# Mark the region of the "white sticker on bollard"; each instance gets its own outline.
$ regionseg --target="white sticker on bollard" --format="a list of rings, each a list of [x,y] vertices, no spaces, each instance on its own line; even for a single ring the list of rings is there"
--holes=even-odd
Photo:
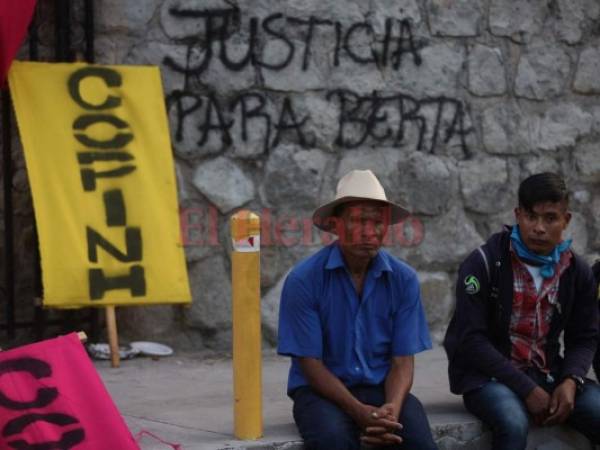
[[[255,235],[238,240],[232,240],[233,250],[240,252],[260,252],[260,235]]]

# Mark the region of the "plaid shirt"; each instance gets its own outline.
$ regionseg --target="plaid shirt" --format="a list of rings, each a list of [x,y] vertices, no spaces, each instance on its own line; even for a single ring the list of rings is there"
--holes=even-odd
[[[513,299],[509,333],[511,344],[511,360],[517,368],[535,367],[544,372],[548,373],[545,350],[546,337],[549,332],[554,306],[560,311],[560,304],[557,303],[560,277],[570,264],[572,255],[570,251],[563,252],[555,270],[553,277],[544,279],[538,293],[531,273],[517,256],[511,245],[511,258],[514,281],[513,286]]]

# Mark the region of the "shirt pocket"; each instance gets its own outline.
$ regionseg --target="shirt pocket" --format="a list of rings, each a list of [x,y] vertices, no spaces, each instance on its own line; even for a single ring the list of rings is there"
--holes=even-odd
[[[330,329],[323,332],[323,354],[322,359],[326,366],[342,366],[349,360],[349,356],[351,353],[353,342],[351,338],[343,333],[340,333]]]
[[[393,333],[393,315],[390,308],[390,310],[381,309],[375,312],[373,321],[371,321],[368,339],[369,345],[369,354],[374,358],[388,358],[391,351],[391,345]]]

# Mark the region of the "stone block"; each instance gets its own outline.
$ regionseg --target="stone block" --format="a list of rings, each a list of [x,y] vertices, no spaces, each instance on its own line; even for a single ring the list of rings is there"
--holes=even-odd
[[[512,198],[514,187],[508,183],[509,178],[507,165],[505,161],[499,158],[486,158],[488,159],[461,161],[459,165],[461,192],[464,200],[465,208],[469,210],[481,213],[493,213],[508,207]]]
[[[413,152],[404,160],[399,163],[396,176],[402,198],[406,198],[408,209],[415,214],[437,215],[444,213],[455,204],[458,192],[458,175],[456,167],[450,158],[444,158],[419,152]]]
[[[184,316],[185,324],[191,328],[199,331],[206,337],[207,341],[212,341],[222,348],[227,348],[230,344],[231,321],[232,317],[231,276],[225,260],[221,254],[217,254],[193,264],[189,269],[189,276],[193,300],[191,307],[184,310]]]
[[[477,227],[477,229],[485,239],[489,238],[491,235],[502,231],[505,225],[509,226],[515,224],[515,220],[514,209],[517,205],[515,200],[515,204],[512,204],[504,210],[498,212],[493,214],[483,216],[480,218],[475,219]],[[517,189],[515,185],[515,190]]]
[[[241,167],[226,157],[218,157],[211,160],[205,161],[196,167],[194,174],[193,182],[194,186],[214,204],[222,213],[226,213],[234,209],[242,206],[254,198],[255,194],[255,188],[252,179],[243,171]]]
[[[578,105],[574,103],[558,103],[548,108],[544,114],[528,116],[526,129],[521,130],[523,134],[527,133],[530,148],[548,151],[574,147],[578,140],[588,135],[591,131],[594,119],[592,115],[584,110]]]
[[[395,0],[370,0],[369,7],[370,14],[369,17],[376,34],[381,35],[385,34],[385,22],[387,18],[392,18],[400,20],[408,20],[414,26],[420,25],[422,19],[418,0],[407,0],[399,3]]]
[[[294,98],[294,109],[298,117],[310,117],[304,128],[306,141],[314,143],[314,147],[332,152],[335,151],[334,144],[338,134],[340,112],[337,105],[332,101],[328,101],[324,96],[319,93],[306,92]]]
[[[585,210],[589,206],[592,199],[591,193],[587,190],[583,189],[573,190],[571,197],[571,207],[580,210]]]
[[[594,183],[600,182],[600,148],[598,142],[590,142],[588,143],[579,145],[574,152],[575,164],[582,180]]]
[[[595,133],[600,133],[600,106],[593,106],[589,108],[589,111],[593,118],[592,125],[592,131]]]
[[[421,296],[431,334],[434,336],[439,336],[450,320],[450,315],[454,306],[454,298],[453,291],[454,281],[452,281],[446,272],[426,272],[420,271],[418,274],[420,284]]]
[[[527,117],[516,102],[498,102],[498,103],[485,109],[482,116],[482,130],[484,146],[488,153],[504,155],[521,154],[530,152],[530,145],[527,134],[523,132],[527,129]]]
[[[586,21],[597,19],[600,14],[600,4],[594,0],[557,0],[555,4],[556,8],[557,18],[554,24],[555,33],[559,38],[562,41],[572,45],[580,42],[585,31]]]
[[[151,20],[157,8],[160,4],[161,0],[147,0],[143,2],[125,2],[118,0],[103,0],[102,5],[94,10],[94,15],[95,21],[98,31],[114,33],[116,31],[125,31],[131,34],[145,34],[148,24]]]
[[[541,30],[549,10],[547,2],[523,0],[492,0],[489,9],[489,19],[490,29],[493,34],[497,36],[505,36],[519,43],[526,43]]]
[[[307,150],[293,145],[283,144],[272,150],[265,167],[263,182],[261,186],[261,193],[267,205],[278,208],[300,210],[313,210],[318,204],[321,184],[328,165],[332,161],[332,157],[320,150],[314,149]]]
[[[556,160],[545,157],[533,157],[524,161],[522,175],[523,179],[529,176],[537,173],[546,172],[552,172],[557,173],[560,171],[560,167]]]
[[[263,334],[265,338],[271,345],[275,346],[277,345],[279,310],[281,294],[285,280],[289,273],[289,269],[272,288],[263,297],[261,301],[261,317]]]
[[[570,72],[570,58],[568,54],[558,43],[540,39],[535,39],[527,48],[519,60],[515,82],[515,92],[517,96],[534,100],[542,100],[554,97],[564,92]]]
[[[484,6],[481,0],[472,1],[468,0],[461,0],[449,2],[445,0],[433,0],[428,3],[428,14],[431,33],[438,36],[455,36],[459,37],[476,36],[480,34],[482,26]]]
[[[219,233],[224,221],[223,217],[219,213],[216,207],[203,199],[185,200],[180,206],[180,223],[182,239],[186,256],[186,260],[190,263],[196,262],[216,253],[222,252],[224,245],[227,241],[223,241]]]
[[[337,20],[346,25],[364,20],[369,3],[359,0],[350,0],[343,2],[336,0],[304,0],[296,2],[286,2],[285,6],[282,6],[282,10],[288,15],[300,18],[306,18],[310,15],[322,19]],[[245,0],[250,5],[254,4],[254,0]],[[271,10],[274,3],[270,0]],[[278,4],[284,2],[274,2]]]
[[[371,64],[359,64],[345,56],[340,58],[340,65],[331,70],[330,75],[327,79],[325,86],[332,90],[337,89],[346,89],[361,94],[368,94],[375,90],[385,90],[388,86],[387,81],[384,74],[379,69],[377,71],[375,63]],[[365,44],[360,51],[358,46],[355,52],[365,55],[370,55],[372,50],[371,44]],[[411,58],[406,56],[407,60]]]
[[[98,33],[95,37],[94,43],[95,49],[95,59],[103,64],[116,65],[129,63],[127,56],[131,49],[131,48],[135,46],[136,38],[122,33],[116,34],[112,34],[107,35]],[[159,64],[160,60],[156,60],[151,64]]]
[[[470,49],[468,61],[469,87],[469,91],[475,95],[480,96],[490,96],[501,95],[506,92],[505,63],[501,50],[483,45],[476,44]]]
[[[121,308],[117,309],[119,329],[127,330],[125,333],[130,340],[157,340],[170,342],[178,330],[176,322],[178,311],[182,306],[170,305],[162,305],[158,306],[152,306]]]
[[[406,55],[399,70],[388,69],[383,71],[389,89],[397,90],[415,97],[436,96],[456,97],[456,95],[465,60],[466,51],[464,46],[457,43],[441,42],[423,47],[419,52],[420,58],[420,63],[416,64],[410,55]]]
[[[126,56],[127,64],[152,65],[159,65],[165,95],[167,99],[174,90],[183,90],[185,81],[183,73],[178,72],[163,64],[165,58],[170,57],[183,67],[185,67],[185,63],[187,48],[182,45],[176,45],[157,42],[145,42],[136,45],[130,49]]]
[[[473,249],[482,244],[483,240],[477,231],[471,219],[467,217],[463,209],[459,206],[455,206],[442,216],[428,217],[416,217],[412,226],[416,229],[416,233],[420,235],[419,239],[414,239],[414,245],[396,245],[389,248],[390,252],[405,260],[414,267],[420,270],[425,269],[435,271],[453,271]]]
[[[576,92],[584,94],[600,94],[600,81],[598,74],[600,71],[600,46],[589,46],[582,51],[579,58],[579,62],[576,70],[573,88]]]
[[[572,217],[568,227],[564,234],[564,237],[573,239],[572,247],[578,254],[585,254],[588,246],[588,233],[586,219],[583,214],[576,212],[572,212]]]

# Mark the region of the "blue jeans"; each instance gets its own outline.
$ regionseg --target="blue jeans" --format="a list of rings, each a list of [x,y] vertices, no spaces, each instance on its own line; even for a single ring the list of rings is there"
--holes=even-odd
[[[527,443],[527,437],[529,425],[529,415],[523,400],[504,384],[495,381],[491,381],[480,387],[463,395],[463,400],[466,408],[491,428],[493,437],[493,450],[525,450]],[[600,444],[600,386],[588,379],[582,392],[576,392],[574,409],[567,420],[567,424],[583,434],[595,444]],[[557,382],[549,381],[541,374],[531,376],[537,383],[549,393],[557,386]]]
[[[358,450],[360,446],[360,429],[353,419],[332,402],[317,394],[310,387],[306,386],[297,389],[292,395],[294,402],[293,413],[296,424],[304,442],[306,450]],[[404,427],[398,433],[403,439],[403,444],[381,447],[387,450],[437,450],[424,409],[418,399],[412,395],[408,394],[399,417],[399,421]],[[363,385],[349,388],[350,392],[361,402],[375,406],[382,406],[385,402],[385,394],[383,385],[371,386]]]

